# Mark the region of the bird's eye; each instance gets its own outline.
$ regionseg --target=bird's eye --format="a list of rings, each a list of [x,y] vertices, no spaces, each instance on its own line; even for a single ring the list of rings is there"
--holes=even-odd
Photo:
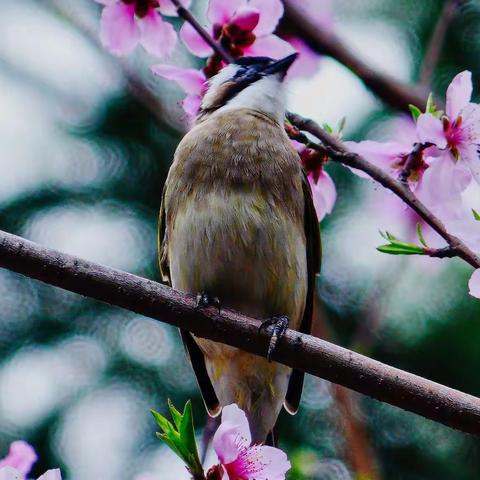
[[[248,70],[247,67],[243,66],[242,66],[238,68],[235,74],[234,78],[238,78],[244,75],[247,71]]]

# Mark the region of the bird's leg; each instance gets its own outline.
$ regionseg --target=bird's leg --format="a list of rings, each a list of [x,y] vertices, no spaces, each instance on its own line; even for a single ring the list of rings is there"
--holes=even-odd
[[[202,291],[202,292],[197,293],[196,300],[196,307],[199,308],[205,308],[210,306],[214,306],[218,308],[218,313],[220,313],[221,305],[219,298],[215,296],[212,296],[207,293]]]
[[[285,333],[288,327],[289,323],[288,317],[284,316],[277,316],[266,320],[260,325],[259,330],[269,329],[271,327],[270,339],[267,353],[267,357],[268,361],[271,361],[271,356],[275,349],[278,341]]]

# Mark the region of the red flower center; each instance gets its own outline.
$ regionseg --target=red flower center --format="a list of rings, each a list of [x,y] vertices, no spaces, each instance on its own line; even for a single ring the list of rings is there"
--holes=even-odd
[[[122,0],[124,4],[134,5],[135,13],[137,17],[142,18],[146,16],[149,12],[159,6],[159,0]]]

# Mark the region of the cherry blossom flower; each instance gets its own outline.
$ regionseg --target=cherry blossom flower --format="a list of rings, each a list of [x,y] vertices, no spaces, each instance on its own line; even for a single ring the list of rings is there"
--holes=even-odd
[[[429,142],[424,144],[413,121],[402,118],[396,122],[395,136],[397,141],[382,143],[368,140],[360,142],[344,142],[348,149],[353,152],[361,155],[371,162],[397,177],[407,176],[406,181],[424,203],[431,208],[438,206],[448,210],[451,203],[457,203],[460,199],[461,192],[469,185],[470,177],[464,167],[457,162],[451,162],[449,151],[439,151],[437,147]],[[366,173],[351,168],[354,173],[363,178],[370,178]]]
[[[110,52],[116,55],[124,55],[129,53],[140,43],[148,52],[161,58],[171,54],[175,46],[177,35],[172,25],[164,21],[160,14],[167,15],[176,15],[176,10],[170,0],[94,0],[104,6],[101,18],[101,30],[100,35],[102,43]],[[190,0],[182,0],[185,6],[189,6]]]
[[[314,206],[319,223],[326,215],[331,213],[335,204],[337,196],[336,188],[332,179],[329,175],[323,168],[323,164],[325,160],[319,153],[292,139],[292,144],[299,154],[301,163],[307,175],[307,178],[311,188]]]
[[[219,41],[235,57],[244,56],[268,56],[274,58],[281,58],[294,52],[293,47],[287,42],[272,34],[283,14],[283,5],[281,0],[210,0],[207,15],[211,25],[208,30],[215,40]],[[187,47],[195,56],[206,57],[213,55],[213,50],[199,35],[187,21],[181,28],[180,36]]]
[[[21,480],[24,478],[22,473],[18,470],[9,466],[5,466],[7,467],[0,468],[0,480]],[[61,474],[59,469],[55,469],[53,470],[49,470],[39,477],[37,480],[62,480]]]
[[[32,446],[23,441],[16,441],[10,444],[9,452],[6,457],[0,460],[0,472],[5,467],[10,467],[15,469],[18,473],[18,479],[25,479],[26,475],[30,472],[32,465],[36,462],[38,458]]]
[[[223,480],[284,480],[287,471],[292,467],[286,455],[282,450],[273,447],[260,445],[251,445],[252,440],[247,418],[245,414],[236,404],[223,407],[221,424],[215,434],[213,440],[213,447],[224,470]]]
[[[471,296],[475,297],[480,299],[480,269],[476,269],[473,273],[469,281],[469,292]]]
[[[480,160],[478,150],[480,142],[480,106],[470,102],[472,91],[471,71],[464,71],[456,76],[449,85],[446,96],[446,113],[441,117],[428,112],[420,115],[417,122],[418,137],[421,142],[433,144],[442,151],[437,161],[432,162],[430,175],[435,176],[436,182],[440,182],[443,188],[447,186],[454,175],[463,175],[463,190],[467,187],[472,177],[480,184]]]
[[[188,95],[182,102],[182,106],[187,116],[189,125],[192,124],[200,108],[203,96],[207,87],[205,74],[201,71],[190,68],[184,68],[168,65],[159,64],[152,67],[151,69],[153,73],[166,79],[175,81],[184,91]]]

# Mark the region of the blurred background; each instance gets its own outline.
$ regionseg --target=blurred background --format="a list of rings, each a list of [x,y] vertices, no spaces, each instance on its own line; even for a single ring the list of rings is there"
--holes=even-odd
[[[183,95],[172,83],[151,76],[148,67],[158,61],[139,49],[125,61],[112,57],[97,44],[100,6],[91,0],[1,0],[0,13],[0,228],[63,251],[157,280],[156,227],[161,191],[174,151],[186,124],[179,102]],[[60,466],[68,480],[130,480],[142,472],[163,480],[187,478],[182,464],[155,437],[150,407],[165,413],[167,397],[179,407],[192,398],[199,439],[207,417],[175,328],[0,270],[0,457],[7,453],[9,442],[21,438],[33,444],[41,458],[32,472],[35,477],[50,467]],[[322,273],[319,283],[321,321],[316,333],[387,363],[480,396],[480,302],[468,296],[466,286],[470,271],[461,261],[393,257],[380,254],[374,248],[382,242],[377,230],[386,228],[404,238],[412,228],[389,204],[391,197],[338,165],[327,165],[339,192],[334,212],[322,222],[324,252]],[[345,391],[317,378],[308,377],[301,410],[294,419],[281,414],[280,439],[294,466],[289,479],[471,480],[480,478],[480,441],[385,404]],[[375,68],[412,83],[418,80],[424,54],[445,2],[438,0],[318,0],[333,28],[348,46]],[[330,58],[322,58],[316,75],[289,83],[289,109],[335,126],[346,115],[345,139],[385,138],[396,133],[401,117],[378,101],[349,70]],[[480,76],[480,0],[462,1],[447,33],[444,48],[431,80],[431,88],[441,96],[453,76],[464,69],[472,70],[477,87]],[[199,66],[180,44],[170,63]],[[201,16],[206,7],[202,0],[193,0],[194,11]],[[148,89],[137,89],[140,79]]]

